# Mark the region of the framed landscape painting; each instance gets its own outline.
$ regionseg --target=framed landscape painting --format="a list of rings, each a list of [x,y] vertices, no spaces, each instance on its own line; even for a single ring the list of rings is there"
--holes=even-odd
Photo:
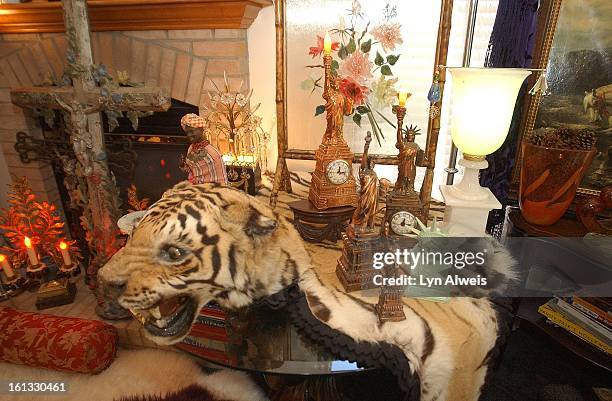
[[[564,127],[572,129],[586,129],[595,131],[597,152],[580,185],[577,193],[585,195],[597,195],[603,187],[612,185],[612,23],[612,0],[549,0],[542,3],[546,9],[541,18],[537,41],[539,45],[534,51],[533,68],[547,68],[548,94],[543,96],[535,96],[525,101],[526,111],[523,117],[522,138],[534,131],[553,129]],[[513,187],[517,188],[521,163],[519,150],[513,180]]]

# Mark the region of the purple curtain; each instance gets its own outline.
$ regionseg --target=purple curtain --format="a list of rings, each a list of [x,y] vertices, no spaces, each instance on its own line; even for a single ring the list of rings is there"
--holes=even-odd
[[[485,67],[514,67],[518,68],[531,66],[532,51],[534,46],[539,0],[500,0],[485,60]],[[517,147],[518,129],[522,108],[522,97],[527,89],[525,84],[519,94],[513,118],[506,141],[499,150],[487,157],[489,167],[481,172],[480,179],[481,185],[489,187],[505,208],[508,200],[508,191]],[[503,211],[490,214],[488,227],[490,231],[503,220]]]

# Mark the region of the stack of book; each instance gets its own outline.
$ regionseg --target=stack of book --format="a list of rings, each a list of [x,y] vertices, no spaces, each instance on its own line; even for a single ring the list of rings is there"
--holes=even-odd
[[[226,313],[220,306],[212,302],[202,308],[190,332],[177,347],[192,354],[198,355],[206,359],[216,361],[225,364],[233,365],[236,362],[234,357],[229,356],[226,352],[228,344],[230,340],[226,326]]]
[[[612,298],[593,298],[571,297],[569,298],[554,298],[550,300],[545,304],[539,307],[538,312],[547,317],[549,321],[557,325],[609,355],[612,355]]]

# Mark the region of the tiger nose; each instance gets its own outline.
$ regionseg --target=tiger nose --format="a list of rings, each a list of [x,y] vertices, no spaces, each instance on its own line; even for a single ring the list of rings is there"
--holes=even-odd
[[[102,291],[102,293],[115,299],[121,296],[124,292],[126,288],[126,281],[122,280],[109,280],[102,274],[98,274],[98,285]]]
[[[97,276],[99,286],[104,289],[120,296],[125,290],[126,286],[126,280],[122,278],[114,277],[110,274],[108,269],[105,266],[99,270]]]
[[[120,295],[124,292],[126,288],[126,283],[124,282],[120,283],[116,283],[110,282],[112,283],[106,283],[106,284],[110,290]]]

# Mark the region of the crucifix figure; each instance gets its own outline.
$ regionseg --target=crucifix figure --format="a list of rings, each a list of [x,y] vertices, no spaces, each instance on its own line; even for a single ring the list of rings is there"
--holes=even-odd
[[[104,110],[136,112],[143,111],[166,111],[171,103],[167,91],[158,88],[148,87],[137,88],[97,86],[92,73],[94,69],[87,6],[86,0],[62,0],[64,19],[68,44],[69,75],[72,79],[72,86],[58,86],[18,88],[11,91],[11,101],[22,107],[35,109],[58,110],[62,111],[79,166],[77,174],[86,182],[87,203],[82,218],[82,224],[86,231],[88,244],[93,257],[87,270],[89,276],[95,284],[97,271],[119,247],[117,220],[120,214],[118,192],[108,166],[100,114]]]

